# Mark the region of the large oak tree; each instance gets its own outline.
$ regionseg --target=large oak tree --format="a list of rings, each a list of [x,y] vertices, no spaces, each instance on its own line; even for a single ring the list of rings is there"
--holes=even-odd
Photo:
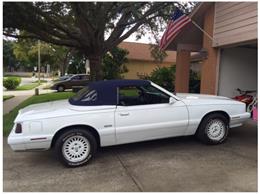
[[[46,42],[69,47],[74,48],[84,53],[90,61],[91,76],[92,80],[99,80],[103,78],[101,63],[102,56],[115,47],[121,42],[135,32],[140,36],[146,33],[148,30],[157,31],[165,22],[176,6],[183,9],[191,7],[174,2],[3,2],[3,15],[4,35],[19,38],[28,38],[39,39]],[[26,36],[18,33],[22,31],[27,31]]]

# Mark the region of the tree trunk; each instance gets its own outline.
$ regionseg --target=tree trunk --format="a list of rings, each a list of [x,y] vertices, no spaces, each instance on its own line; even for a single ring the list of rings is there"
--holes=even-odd
[[[90,69],[90,77],[91,81],[94,81],[103,80],[103,74],[101,62],[102,61],[102,57],[100,56],[91,56],[89,57]]]
[[[68,51],[67,52],[64,58],[62,59],[64,60],[60,60],[60,66],[61,76],[64,76],[67,69],[67,67],[69,56],[70,50]]]
[[[60,63],[60,76],[63,76],[65,73],[64,69],[63,64]]]

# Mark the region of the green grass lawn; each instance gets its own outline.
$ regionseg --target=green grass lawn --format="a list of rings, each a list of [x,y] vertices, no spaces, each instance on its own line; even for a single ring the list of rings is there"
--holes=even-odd
[[[61,92],[59,93],[54,93],[44,94],[37,96],[33,96],[29,98],[16,107],[10,112],[9,113],[4,115],[3,118],[3,133],[5,136],[8,135],[13,126],[13,122],[18,113],[19,110],[23,108],[32,104],[40,103],[58,100],[65,99],[67,99],[73,96],[75,94],[72,92]]]
[[[9,74],[5,74],[4,77],[24,77],[29,78],[33,76],[30,75],[15,75]]]
[[[10,99],[14,97],[14,95],[4,95],[3,97],[3,101]]]
[[[31,84],[27,84],[20,86],[19,86],[14,90],[29,90],[34,89],[34,88],[39,86],[39,84],[37,83],[29,83]]]

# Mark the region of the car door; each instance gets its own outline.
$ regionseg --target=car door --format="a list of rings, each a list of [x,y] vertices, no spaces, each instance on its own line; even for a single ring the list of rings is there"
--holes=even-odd
[[[153,101],[146,101],[145,98],[139,93],[143,93],[140,89],[136,88],[136,93],[133,91],[135,88],[121,88],[117,91],[119,92],[118,96],[119,98],[117,107],[115,113],[115,118],[116,134],[117,144],[127,143],[148,140],[169,137],[184,135],[188,125],[188,111],[185,104],[181,101],[175,101],[175,103],[170,104],[169,101],[170,96],[167,94],[152,86],[150,86],[151,89],[146,92],[146,95],[153,94],[157,93],[158,94],[157,100]],[[124,94],[122,96],[122,90]],[[159,99],[161,96],[162,100]]]
[[[89,80],[89,76],[87,75],[80,75],[80,85],[82,86],[86,86],[88,84]]]
[[[80,84],[80,75],[76,75],[74,76],[69,80],[67,84],[68,86],[68,88],[72,88],[74,86],[79,86]]]

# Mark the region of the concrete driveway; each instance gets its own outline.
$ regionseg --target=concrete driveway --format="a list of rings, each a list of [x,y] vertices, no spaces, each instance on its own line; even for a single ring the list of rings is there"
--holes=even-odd
[[[100,149],[97,155],[87,166],[71,169],[63,167],[60,163],[56,161],[52,152],[27,152],[13,153],[6,143],[6,139],[4,139],[3,180],[3,187],[4,191],[173,191],[257,191],[257,128],[256,123],[252,121],[248,121],[246,125],[230,130],[230,136],[225,144],[214,146],[203,145],[193,137],[186,137],[176,138],[110,147]]]

